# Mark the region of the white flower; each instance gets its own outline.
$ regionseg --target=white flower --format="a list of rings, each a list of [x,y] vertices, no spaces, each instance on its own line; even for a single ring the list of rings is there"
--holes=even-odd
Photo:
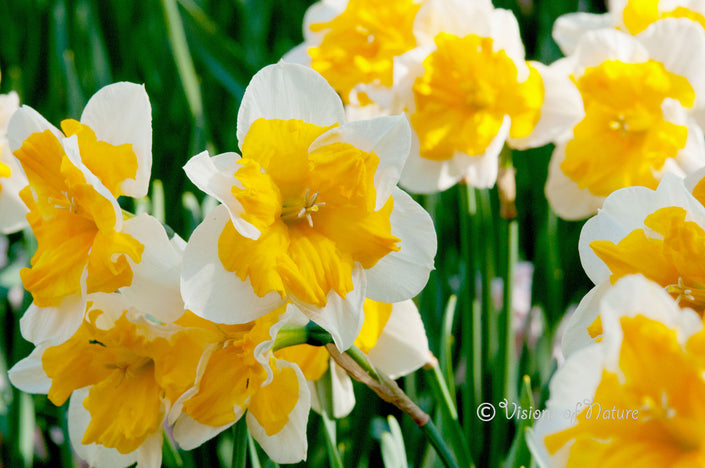
[[[213,210],[193,234],[186,248],[182,276],[182,293],[188,310],[218,323],[247,323],[290,301],[315,322],[330,332],[340,350],[349,348],[363,323],[362,304],[365,297],[394,303],[415,296],[426,284],[436,250],[436,237],[430,217],[417,203],[395,186],[409,148],[409,126],[401,116],[346,123],[342,103],[331,87],[316,72],[298,65],[281,63],[261,69],[247,88],[238,117],[238,136],[243,156],[230,152],[210,158],[206,152],[193,157],[184,168],[195,185],[224,204]]]

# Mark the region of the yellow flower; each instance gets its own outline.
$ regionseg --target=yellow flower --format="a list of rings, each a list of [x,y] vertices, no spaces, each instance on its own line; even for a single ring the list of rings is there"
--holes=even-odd
[[[100,455],[93,453],[96,446],[117,451],[129,465],[136,459],[152,460],[158,467],[161,456],[162,427],[172,404],[194,383],[202,345],[193,334],[185,333],[176,327],[163,325],[136,313],[131,304],[119,293],[106,294],[97,293],[89,296],[85,319],[75,334],[63,343],[45,342],[36,347],[32,354],[16,365],[10,372],[12,383],[25,391],[45,393],[54,404],[61,405],[70,397],[79,399],[87,414],[72,404],[74,416],[69,421],[73,442],[79,453],[88,458]]]
[[[609,194],[618,189],[636,185],[655,188],[664,173],[687,174],[705,164],[705,151],[699,119],[705,100],[705,90],[701,66],[705,66],[705,33],[699,26],[674,20],[663,20],[636,37],[611,29],[585,33],[573,55],[552,65],[573,77],[572,87],[579,93],[580,101],[566,103],[571,110],[566,112],[569,131],[557,137],[545,191],[551,207],[561,217],[567,219],[581,219],[595,213]]]
[[[418,0],[391,0],[380,3],[369,0],[349,0],[343,3],[324,0],[313,5],[309,8],[304,19],[304,32],[305,42],[284,59],[296,61],[309,66],[321,74],[341,96],[346,105],[350,100],[364,104],[367,97],[363,94],[358,96],[360,85],[391,87],[393,79],[393,58],[415,47],[416,41],[413,32],[413,23],[420,6]]]
[[[444,190],[462,180],[477,187],[491,187],[496,181],[499,152],[507,141],[519,147],[533,146],[546,143],[546,135],[533,134],[542,118],[545,92],[541,66],[526,62],[517,22],[511,12],[493,8],[490,2],[470,2],[429,0],[422,5],[413,28],[419,46],[394,59],[394,82],[390,91],[370,93],[370,97],[391,113],[403,112],[408,115],[414,131],[412,149],[400,181],[401,185],[415,192],[429,193]]]
[[[542,466],[701,466],[705,461],[705,390],[703,348],[705,337],[701,320],[690,310],[680,310],[674,302],[659,286],[649,282],[642,277],[632,276],[618,281],[614,289],[605,295],[600,305],[601,317],[605,330],[604,340],[572,354],[551,380],[551,397],[547,404],[548,416],[533,427],[529,445]]]
[[[235,325],[215,324],[188,312],[175,323],[185,328],[184,333],[197,338],[204,349],[194,386],[181,397],[169,420],[175,421],[174,437],[183,448],[191,449],[235,423],[247,412],[246,420],[250,432],[263,448],[271,459],[279,463],[293,463],[305,459],[307,450],[306,426],[310,405],[304,378],[298,367],[275,358],[270,351],[275,336],[292,312],[285,313],[286,305],[252,322]]]
[[[31,262],[31,267],[20,271],[25,288],[32,293],[36,308],[54,311],[52,319],[56,321],[46,330],[70,336],[80,324],[84,307],[84,295],[96,292],[112,292],[132,283],[132,265],[140,262],[145,245],[128,232],[131,220],[125,220],[116,198],[122,195],[137,197],[146,195],[151,167],[151,113],[149,101],[143,87],[128,83],[119,83],[103,88],[88,102],[80,121],[64,120],[61,133],[31,108],[23,107],[15,113],[9,125],[8,136],[10,144],[28,179],[29,185],[19,193],[29,210],[27,218],[38,242],[38,248]],[[33,341],[45,339],[46,335],[26,337]]]
[[[424,285],[432,266],[436,240],[430,218],[411,198],[395,186],[409,147],[409,129],[404,117],[383,117],[369,121],[345,123],[341,101],[318,74],[299,65],[279,64],[262,69],[247,88],[238,118],[238,138],[241,143],[242,158],[232,152],[210,158],[206,152],[193,157],[184,168],[192,182],[224,204],[214,210],[194,232],[186,249],[182,276],[183,294],[187,309],[216,323],[247,323],[290,301],[331,334],[341,350],[350,347],[362,324],[362,301],[366,295],[389,303],[414,297]],[[237,311],[230,304],[240,304]]]
[[[640,187],[633,187],[617,191],[608,197],[598,215],[588,221],[581,232],[579,247],[582,264],[587,274],[596,286],[580,304],[567,328],[564,340],[564,351],[569,354],[600,336],[602,332],[598,309],[600,299],[618,279],[634,274],[640,274],[664,288],[681,307],[693,309],[702,316],[705,311],[705,270],[702,266],[705,256],[705,207],[693,197],[680,178],[667,173],[656,190]],[[695,185],[699,192],[705,185]]]

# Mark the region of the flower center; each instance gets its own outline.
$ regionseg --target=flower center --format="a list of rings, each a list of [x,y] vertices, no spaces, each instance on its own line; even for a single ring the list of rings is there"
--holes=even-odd
[[[691,307],[697,311],[701,311],[705,310],[705,286],[691,286],[686,284],[685,280],[679,276],[677,284],[670,284],[665,287],[666,291],[676,296],[677,303],[682,307]]]
[[[326,202],[318,202],[319,192],[311,193],[310,189],[306,189],[303,202],[291,204],[283,204],[282,209],[281,218],[285,223],[290,224],[305,218],[307,221],[310,227],[313,227],[313,222],[312,213],[318,212],[320,207],[324,206]]]

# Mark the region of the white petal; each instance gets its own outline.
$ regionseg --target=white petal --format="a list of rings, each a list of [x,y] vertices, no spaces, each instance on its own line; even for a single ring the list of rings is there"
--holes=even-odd
[[[233,425],[234,423],[230,423],[223,426],[217,427],[210,426],[199,423],[193,419],[186,413],[182,413],[176,421],[173,431],[174,438],[182,449],[187,450],[191,450],[201,445],[219,434]]]
[[[424,158],[419,155],[419,142],[418,137],[415,132],[412,136],[412,147],[410,154],[404,167],[400,179],[400,185],[409,191],[415,193],[436,193],[448,189],[460,181],[463,177],[451,160],[437,161]]]
[[[422,319],[415,304],[410,300],[392,304],[392,313],[375,345],[369,352],[369,357],[373,365],[394,379],[412,372],[429,362],[431,355]]]
[[[0,178],[0,212],[3,216],[0,220],[0,233],[7,234],[19,231],[28,225],[26,217],[28,210],[26,206],[19,196],[19,191],[25,187],[28,182],[22,173],[17,169],[11,168],[11,177],[7,178]]]
[[[329,361],[329,367],[331,374],[332,416],[337,419],[343,418],[348,416],[354,407],[355,403],[355,398],[352,381],[347,372],[337,365],[332,358]],[[320,397],[316,389],[317,382],[312,382],[308,381],[308,386],[311,396],[311,408],[318,413],[322,413],[322,408],[325,402],[320,401]]]
[[[367,297],[382,302],[399,302],[416,296],[427,283],[430,271],[434,269],[434,258],[436,253],[437,243],[436,235],[433,223],[428,213],[407,194],[397,188],[393,194],[394,206],[391,216],[392,229],[391,233],[400,239],[400,251],[390,253],[378,261],[376,265],[367,271]]]
[[[695,107],[701,107],[705,106],[705,31],[701,25],[694,21],[684,18],[667,18],[656,22],[636,37],[647,49],[651,58],[663,64],[666,70],[686,78],[694,89],[696,100]]]
[[[491,31],[490,20],[493,9],[491,2],[487,0],[466,1],[462,0],[430,0],[423,3],[415,19],[414,26],[414,34],[420,44],[431,43],[438,33],[444,32],[461,37],[472,34],[484,37],[488,37]]]
[[[298,401],[289,415],[289,420],[282,430],[275,434],[268,436],[263,428],[251,412],[246,414],[247,425],[251,435],[262,447],[272,461],[279,463],[295,463],[306,459],[307,449],[306,427],[310,408],[310,397],[306,381],[297,365],[277,359],[277,368],[288,367],[295,370],[299,385]]]
[[[307,67],[311,67],[311,56],[307,53],[310,46],[306,43],[303,43],[296,46],[284,55],[281,59],[284,62],[299,64]]]
[[[689,192],[693,193],[692,192],[695,187],[705,176],[705,167],[693,172],[686,177],[684,183]]]
[[[698,201],[694,199],[685,185],[683,180],[672,174],[665,174],[656,191],[643,187],[628,187],[617,191],[607,197],[598,215],[588,221],[582,229],[579,244],[579,250],[582,264],[587,274],[596,285],[605,280],[610,276],[609,269],[596,255],[589,246],[590,242],[597,240],[607,240],[616,244],[632,231],[645,228],[644,221],[648,215],[662,208],[676,206],[686,209],[689,219],[705,227],[705,209]]]
[[[12,384],[23,392],[29,393],[48,394],[51,384],[51,380],[44,371],[41,358],[48,346],[44,345],[40,345],[35,348],[30,355],[16,363],[8,372],[8,376]]]
[[[391,89],[391,96],[386,101],[380,100],[378,96],[374,96],[373,99],[389,109],[390,113],[395,114],[404,112],[411,116],[415,111],[415,98],[413,90],[414,83],[417,78],[423,76],[425,70],[423,64],[426,57],[435,50],[435,44],[415,48],[393,59],[393,85]]]
[[[189,240],[184,253],[181,282],[182,295],[186,308],[200,316],[217,323],[243,323],[251,321],[277,308],[284,302],[277,292],[271,292],[263,297],[256,296],[249,281],[242,281],[232,272],[225,270],[218,256],[218,239],[230,217],[225,206],[221,205],[213,210],[196,229]]]
[[[338,349],[343,352],[351,346],[361,330],[364,319],[363,307],[367,281],[364,269],[357,262],[352,271],[353,289],[346,294],[346,298],[342,299],[335,291],[329,291],[327,298],[327,303],[325,307],[319,308],[303,302],[292,296],[291,300],[298,308],[314,322],[330,333]]]
[[[85,299],[81,293],[65,297],[58,306],[40,308],[32,303],[20,320],[20,329],[23,337],[36,345],[45,341],[64,341],[71,337],[78,329],[83,321],[86,305]]]
[[[637,41],[634,37],[620,31],[609,29],[588,32],[583,36],[579,42],[575,52],[576,60],[581,68],[576,75],[577,78],[581,75],[584,68],[597,66],[607,60],[617,60],[629,63],[638,63],[647,61],[649,58],[648,52],[644,46]]]
[[[592,288],[582,299],[566,326],[561,343],[561,350],[564,356],[568,358],[575,352],[595,342],[586,329],[596,320],[599,315],[599,304],[605,294],[611,287],[610,281],[602,281],[599,285]]]
[[[686,123],[688,132],[685,147],[678,152],[677,157],[673,159],[667,159],[663,169],[664,172],[672,172],[679,175],[687,175],[705,166],[705,139],[701,127],[691,119]],[[666,165],[670,162],[676,162],[677,168],[671,168]]]
[[[591,404],[596,389],[601,377],[604,351],[599,344],[593,344],[573,354],[555,374],[550,383],[550,398],[547,403],[546,417],[540,419],[529,432],[527,442],[533,455],[541,467],[565,467],[568,459],[570,442],[555,454],[549,454],[544,443],[544,436],[565,430],[575,424],[575,414]]]
[[[120,292],[140,311],[165,322],[171,322],[183,315],[184,307],[180,294],[180,274],[182,258],[182,254],[176,250],[168,238],[163,226],[156,218],[144,213],[125,221],[123,232],[132,235],[136,240],[144,245],[144,249],[140,263],[132,264],[133,279],[131,285],[121,288]]]
[[[82,113],[81,122],[94,130],[98,139],[117,146],[126,143],[130,143],[137,157],[138,167],[135,179],[125,179],[119,187],[124,194],[133,197],[142,197],[147,195],[152,164],[152,155],[151,151],[152,143],[151,108],[148,96],[143,85],[125,82],[118,82],[104,87],[91,97]]]
[[[6,132],[10,118],[19,107],[19,95],[14,91],[8,92],[10,93],[0,95],[0,137]]]
[[[508,144],[513,148],[524,149],[542,146],[557,139],[560,135],[573,128],[584,116],[582,97],[564,67],[565,61],[560,61],[548,67],[537,62],[530,62],[539,72],[543,83],[544,93],[544,99],[540,111],[540,118],[529,136],[522,138],[508,139]]]
[[[560,217],[567,220],[578,220],[586,218],[597,212],[598,208],[602,205],[605,197],[598,197],[592,194],[587,188],[581,190],[576,183],[565,175],[560,168],[561,163],[565,158],[565,143],[558,143],[555,148],[550,161],[548,177],[545,189],[545,194],[550,206],[556,213]]]
[[[309,151],[337,142],[346,142],[365,152],[372,152],[378,156],[380,160],[374,179],[374,183],[376,191],[376,202],[375,211],[382,208],[398,182],[404,164],[409,154],[411,142],[411,129],[407,120],[403,115],[398,116],[380,117],[370,120],[351,122],[332,129],[320,136],[311,144]]]
[[[587,32],[609,27],[612,26],[613,19],[611,14],[607,13],[603,14],[576,12],[562,15],[556,19],[553,26],[552,35],[555,42],[557,43],[564,55],[569,55],[573,54],[581,37]]]
[[[521,39],[518,22],[512,11],[501,9],[494,9],[490,17],[490,30],[489,35],[493,40],[493,52],[504,50],[509,58],[514,62],[518,70],[518,81],[524,81],[528,76],[528,70],[525,64],[525,52],[523,43]]]
[[[84,399],[88,396],[89,387],[74,391],[70,399],[68,414],[69,435],[71,440],[72,445],[78,456],[84,460],[90,467],[113,468],[122,468],[131,465],[137,461],[137,450],[128,454],[121,454],[115,449],[108,448],[94,443],[88,445],[80,444],[83,436],[90,422],[91,417],[89,412],[84,408],[83,403]]]
[[[137,456],[137,468],[160,468],[162,465],[162,447],[163,435],[161,430],[148,436],[140,447],[136,450]]]
[[[254,240],[258,239],[261,233],[257,228],[240,217],[244,213],[244,209],[232,192],[232,187],[244,188],[238,179],[233,176],[242,166],[236,163],[242,157],[234,152],[225,153],[210,157],[207,150],[191,158],[183,168],[191,181],[200,189],[226,206],[235,227],[241,235]]]
[[[45,130],[49,130],[61,141],[64,135],[35,110],[28,106],[24,105],[14,113],[9,122],[7,132],[7,136],[12,152],[20,148],[25,140],[33,133],[42,132]]]
[[[288,120],[297,119],[320,126],[328,126],[344,121],[344,109],[339,96],[323,77],[313,70],[297,64],[281,62],[261,69],[252,79],[246,90],[238,114],[237,137],[241,146],[252,123],[259,118]]]

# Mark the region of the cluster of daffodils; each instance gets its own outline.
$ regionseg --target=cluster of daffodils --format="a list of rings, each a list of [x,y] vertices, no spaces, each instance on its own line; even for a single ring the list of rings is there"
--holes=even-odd
[[[412,192],[429,193],[440,191],[462,181],[479,188],[494,186],[503,147],[523,149],[551,143],[555,145],[545,192],[552,209],[564,219],[583,219],[595,214],[609,194],[628,185],[654,188],[665,173],[674,173],[682,177],[705,165],[705,148],[702,131],[705,100],[705,18],[701,3],[686,1],[612,1],[608,13],[601,15],[578,13],[563,16],[556,23],[553,37],[567,56],[548,66],[526,61],[517,23],[511,12],[493,7],[490,1],[422,0],[397,0],[380,7],[374,2],[362,0],[339,1],[325,0],[310,7],[303,22],[305,42],[283,58],[308,65],[326,77],[343,98],[351,118],[404,113],[412,126],[412,148],[399,183]]]
[[[285,60],[306,64],[323,75],[344,98],[350,118],[403,114],[410,120],[412,131],[412,147],[400,181],[403,187],[418,194],[442,191],[462,181],[477,187],[492,187],[496,181],[500,154],[505,144],[521,149],[546,144],[560,132],[562,120],[560,103],[571,80],[538,63],[526,61],[517,21],[510,11],[494,8],[489,0],[468,1],[452,0],[394,0],[381,6],[370,0],[352,0],[345,2],[326,0],[311,6],[304,19],[304,43],[285,56]]]
[[[35,345],[34,351],[10,370],[11,383],[26,392],[45,393],[56,406],[69,401],[69,430],[75,451],[92,466],[160,466],[164,430],[184,449],[195,448],[245,417],[249,432],[273,460],[286,464],[307,458],[306,427],[310,409],[333,408],[334,417],[346,416],[354,405],[352,383],[323,346],[275,346],[279,332],[302,329],[311,321],[328,332],[341,353],[355,344],[378,370],[393,377],[413,372],[431,359],[421,317],[411,299],[423,288],[432,269],[437,244],[431,219],[411,197],[396,187],[411,144],[410,127],[402,115],[347,123],[340,98],[318,73],[298,65],[280,64],[264,68],[253,79],[244,96],[236,126],[242,154],[196,155],[185,166],[186,175],[200,188],[223,203],[210,212],[188,241],[167,232],[161,223],[146,213],[135,216],[123,210],[117,198],[146,196],[151,170],[151,105],[143,86],[121,82],[103,88],[91,98],[79,120],[63,120],[60,131],[30,107],[23,106],[10,118],[3,153],[11,163],[9,175],[19,190],[3,180],[3,199],[21,198],[20,212],[37,238],[38,249],[20,277],[34,301],[19,323],[24,337]],[[323,400],[316,383],[329,371],[332,401]]]

